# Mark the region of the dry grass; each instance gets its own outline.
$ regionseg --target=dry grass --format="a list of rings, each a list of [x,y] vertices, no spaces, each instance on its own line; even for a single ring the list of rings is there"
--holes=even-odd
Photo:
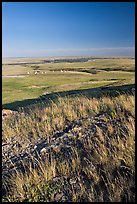
[[[30,110],[31,114],[18,115],[18,118],[6,119],[3,125],[3,140],[16,136],[20,137],[20,141],[28,141],[30,132],[34,139],[43,138],[41,139],[51,138],[58,131],[62,131],[71,124],[75,124],[75,121],[81,121],[80,129],[75,127],[72,131],[74,136],[74,142],[70,149],[70,160],[64,157],[64,154],[60,151],[55,158],[54,152],[50,152],[49,159],[45,164],[39,159],[38,166],[35,170],[30,166],[28,173],[22,174],[17,172],[17,174],[11,176],[11,191],[2,201],[15,202],[19,201],[24,202],[32,202],[54,201],[54,194],[61,191],[66,188],[61,182],[62,178],[66,179],[77,178],[76,186],[70,183],[71,192],[70,201],[78,201],[103,202],[107,201],[114,202],[120,202],[135,201],[135,186],[134,181],[135,165],[134,161],[135,153],[135,100],[134,96],[123,94],[114,98],[108,97],[103,97],[99,99],[94,98],[90,99],[82,96],[75,98],[58,98],[57,102],[52,102],[50,106],[43,104],[33,107],[33,110]],[[83,146],[83,148],[77,148],[75,144],[77,137]],[[59,185],[53,182],[56,177],[60,177],[60,181]],[[92,133],[92,125],[96,126],[96,131]],[[93,115],[94,121],[90,120]],[[99,116],[102,118],[98,121]]]

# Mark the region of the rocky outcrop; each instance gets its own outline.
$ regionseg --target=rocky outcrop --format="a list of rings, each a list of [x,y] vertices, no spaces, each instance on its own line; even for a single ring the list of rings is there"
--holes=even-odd
[[[13,111],[8,109],[3,109],[2,112],[2,119],[9,117],[12,117],[10,116],[15,115],[19,113],[17,111]]]
[[[43,161],[45,163],[50,161],[50,155],[52,155],[52,159],[54,159],[58,162],[62,162],[66,160],[71,163],[73,157],[74,151],[74,147],[78,152],[80,161],[84,166],[88,164],[88,168],[95,169],[98,162],[99,157],[94,150],[98,148],[98,137],[97,133],[98,129],[102,130],[107,136],[109,133],[107,124],[110,123],[114,127],[116,127],[117,119],[114,120],[111,116],[106,113],[104,114],[99,114],[95,116],[90,116],[74,121],[67,127],[63,131],[57,132],[49,138],[47,136],[39,137],[36,139],[31,137],[28,139],[22,141],[18,135],[15,136],[2,143],[2,176],[3,192],[7,192],[6,191],[4,183],[8,184],[8,176],[14,174],[19,171],[23,173],[27,171],[31,164],[31,168],[37,168],[38,160]],[[84,172],[77,176],[73,175],[69,178],[62,175],[57,177],[52,180],[52,185],[55,183],[61,185],[60,191],[55,193],[53,197],[53,201],[59,202],[60,201],[64,202],[72,200],[73,193],[78,191],[80,188],[80,184],[81,182],[87,185],[87,191],[91,181],[87,180]],[[104,137],[104,143],[109,150],[108,152],[115,151],[114,146],[111,145],[111,141],[109,139],[111,135]],[[89,156],[93,155],[93,160],[95,157],[95,162],[91,163],[88,163],[88,154]],[[87,141],[91,141],[92,149],[87,149]],[[121,130],[121,137],[125,136]],[[114,132],[113,137],[116,138],[117,136]]]

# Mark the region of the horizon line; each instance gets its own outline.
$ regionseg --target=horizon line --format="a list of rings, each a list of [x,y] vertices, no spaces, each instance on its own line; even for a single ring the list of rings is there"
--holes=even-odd
[[[63,58],[68,57],[74,57],[72,58],[77,57],[85,57],[89,58],[87,57],[96,58],[135,58],[135,55],[131,55],[127,56],[126,55],[112,56],[114,55],[109,56],[105,55],[106,56],[98,55],[100,56],[94,55],[96,56],[86,55],[87,56],[81,55],[74,55],[76,56],[72,55],[74,56],[69,55],[65,56],[66,55],[62,56],[64,55],[60,56],[36,56],[38,57],[34,56],[24,56],[10,57],[2,57],[2,59],[17,58],[45,58],[43,57],[47,58],[51,57],[55,57],[59,58],[60,57],[65,57]]]
[[[19,54],[18,56],[14,55],[14,56],[12,55],[6,56],[6,52],[4,56],[4,57],[2,55],[2,58],[6,58],[21,57],[54,57],[71,56],[110,56],[108,53],[108,55],[106,54],[104,55],[103,53],[99,54],[95,53],[97,54],[92,53],[90,54],[84,52],[89,52],[89,51],[93,52],[104,51],[104,54],[106,50],[107,51],[112,51],[116,52],[116,50],[121,52],[121,51],[125,52],[123,54],[119,53],[119,55],[116,54],[118,53],[112,54],[111,52],[111,56],[131,56],[135,56],[135,46],[131,46],[133,47],[102,47],[100,48],[96,47],[92,48],[94,47],[86,48],[55,48],[50,48],[35,50],[23,50],[21,51],[25,53]],[[131,49],[133,53],[132,54],[130,53],[125,54],[126,49],[127,51]],[[56,55],[55,52],[65,52]],[[67,55],[67,51],[68,52],[72,52],[72,55],[69,53]],[[15,52],[13,49],[12,52],[16,53]],[[47,55],[45,54],[43,53],[47,53]],[[76,52],[77,54],[73,53]],[[11,52],[11,50],[8,51]]]

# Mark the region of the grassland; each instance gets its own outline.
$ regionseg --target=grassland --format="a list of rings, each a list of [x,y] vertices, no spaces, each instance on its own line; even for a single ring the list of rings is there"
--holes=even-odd
[[[30,64],[14,64],[28,59],[13,60],[3,63],[3,76],[12,75],[21,75],[26,76],[21,78],[2,78],[2,92],[3,108],[18,110],[18,114],[13,115],[3,120],[2,129],[3,159],[2,190],[2,198],[3,202],[95,202],[135,202],[135,94],[134,90],[135,86],[135,68],[134,59],[99,59],[83,62],[70,62],[42,63],[42,59],[29,59]],[[38,74],[34,74],[36,70],[41,72]],[[30,72],[29,76],[26,72]]]
[[[46,103],[41,106],[35,106],[28,115],[20,115],[17,120],[13,117],[5,122],[3,126],[3,140],[9,142],[12,137],[19,142],[21,148],[20,152],[24,150],[30,139],[30,133],[32,139],[44,141],[50,141],[48,147],[57,134],[57,139],[66,134],[69,140],[63,143],[63,138],[58,145],[52,145],[51,151],[47,152],[45,156],[45,160],[39,160],[34,157],[32,159],[35,164],[35,168],[24,161],[25,173],[17,172],[8,176],[9,187],[4,175],[3,181],[3,185],[7,187],[9,193],[3,197],[3,201],[12,202],[51,202],[56,200],[56,193],[60,198],[61,202],[66,201],[77,201],[104,202],[108,201],[113,202],[134,202],[135,198],[135,150],[135,123],[134,96],[125,94],[114,97],[105,97],[89,99],[83,96],[76,98],[58,98],[55,104],[53,101],[50,106],[46,108]],[[14,167],[18,164],[11,162]],[[71,145],[65,144],[71,141]],[[68,132],[64,131],[68,128]]]
[[[14,65],[12,61],[13,65],[3,64],[2,74],[3,76],[12,75],[23,75],[26,77],[20,78],[3,78],[2,83],[2,103],[3,105],[17,101],[22,101],[26,99],[38,98],[39,96],[44,94],[45,92],[54,93],[72,90],[80,90],[99,87],[109,85],[134,84],[135,80],[135,76],[134,72],[135,68],[135,63],[134,59],[98,59],[93,61],[68,63],[67,62],[57,63],[50,63],[40,64],[41,61],[39,61],[39,64],[33,64],[35,62],[30,61],[27,63],[33,63],[31,64],[23,64],[18,63],[18,65]],[[39,74],[35,75],[35,71],[39,71]],[[28,76],[27,72],[31,73]],[[11,106],[11,108],[17,108]]]

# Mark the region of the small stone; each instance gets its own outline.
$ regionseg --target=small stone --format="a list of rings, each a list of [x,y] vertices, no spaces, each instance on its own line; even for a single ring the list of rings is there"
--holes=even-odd
[[[60,152],[61,147],[57,145],[56,146],[52,146],[52,148],[56,153]]]
[[[70,182],[71,185],[76,183],[77,181],[77,179],[76,178],[72,178],[71,177]]]
[[[47,153],[48,152],[48,148],[41,148],[43,149],[39,152],[42,154],[43,153]]]
[[[34,148],[35,150],[37,147],[37,145],[35,145]]]
[[[63,193],[62,192],[60,193],[55,194],[54,199],[56,202],[60,201],[63,196]]]

